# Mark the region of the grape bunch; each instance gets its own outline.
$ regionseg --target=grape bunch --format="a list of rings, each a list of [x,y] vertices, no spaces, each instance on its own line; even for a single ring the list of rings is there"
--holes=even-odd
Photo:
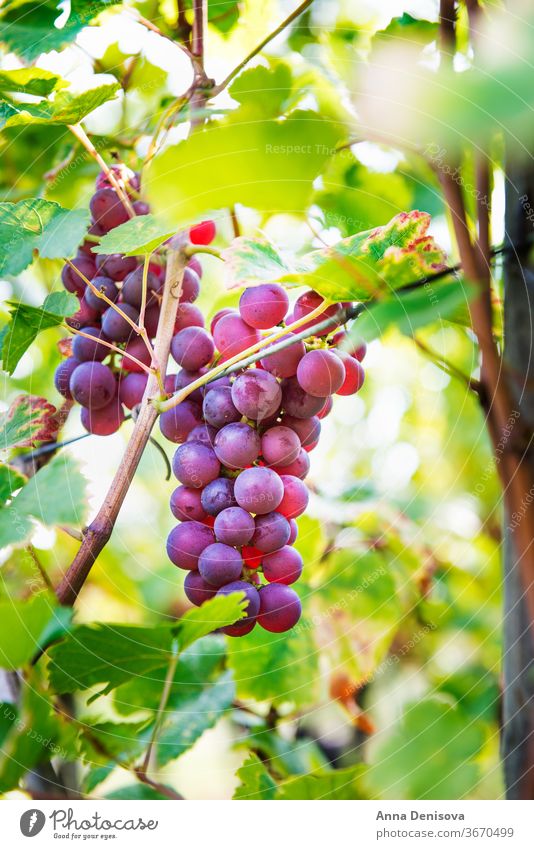
[[[298,534],[296,519],[306,510],[309,496],[305,481],[310,466],[309,453],[318,443],[322,420],[332,409],[332,394],[351,395],[359,390],[364,382],[363,360],[365,345],[351,347],[348,335],[335,324],[304,342],[289,332],[284,336],[288,347],[270,354],[267,347],[260,361],[231,375],[218,377],[194,390],[185,399],[159,416],[162,434],[179,445],[173,457],[173,471],[179,483],[170,498],[170,509],[179,523],[171,530],[166,544],[169,559],[187,572],[183,586],[188,599],[197,606],[215,596],[242,590],[246,598],[245,617],[222,630],[233,637],[248,635],[256,624],[273,633],[286,632],[296,625],[301,615],[301,602],[292,585],[301,577],[303,559],[293,546]],[[174,379],[174,390],[182,389],[201,377],[213,365],[239,354],[262,338],[262,333],[280,324],[282,328],[296,320],[303,319],[322,303],[322,297],[311,290],[298,297],[291,315],[286,291],[278,284],[264,284],[244,290],[237,310],[223,309],[213,317],[209,333],[198,310],[185,304],[170,351],[180,370]],[[336,317],[338,305],[326,309],[324,316]]]
[[[142,302],[143,267],[139,259],[119,254],[99,255],[94,253],[95,239],[129,220],[129,213],[105,173],[101,171],[96,182],[96,190],[90,201],[92,221],[85,239],[71,265],[66,263],[61,274],[63,286],[79,298],[79,310],[67,320],[70,326],[81,333],[74,336],[70,355],[59,364],[54,379],[56,388],[62,396],[81,405],[81,423],[88,432],[104,436],[116,432],[125,418],[125,408],[130,410],[141,402],[147,383],[147,373],[140,364],[150,365],[150,351],[126,318],[138,324]],[[157,330],[165,271],[164,258],[151,263],[148,271],[146,307],[144,322],[149,339],[154,339]],[[193,304],[199,294],[202,269],[197,259],[192,259],[185,270],[176,330],[180,330],[184,322],[200,322],[199,312]],[[121,166],[113,166],[112,170],[124,186],[136,216],[149,213],[148,204],[136,198],[140,188],[139,175]],[[189,235],[192,242],[207,244],[215,235],[214,224],[209,220],[193,227]],[[85,282],[84,276],[120,310],[120,312],[96,294]],[[106,346],[105,342],[112,343],[123,351],[122,355]]]

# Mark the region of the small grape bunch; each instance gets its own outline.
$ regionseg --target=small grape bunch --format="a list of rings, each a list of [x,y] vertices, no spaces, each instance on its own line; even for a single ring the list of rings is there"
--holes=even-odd
[[[81,405],[81,424],[91,433],[105,436],[116,432],[125,418],[125,409],[131,410],[142,401],[148,378],[144,367],[151,364],[150,350],[131,324],[139,323],[143,288],[143,267],[138,258],[119,254],[99,255],[94,253],[95,238],[104,235],[128,220],[129,213],[106,174],[102,171],[96,179],[96,190],[90,201],[92,221],[88,233],[72,263],[64,265],[61,276],[64,287],[79,298],[79,310],[67,320],[76,333],[72,342],[71,354],[57,366],[54,380],[56,388],[62,396]],[[176,326],[176,332],[189,322],[203,324],[202,316],[194,304],[199,294],[202,269],[198,261],[193,258],[185,270]],[[144,323],[149,339],[153,340],[157,331],[165,272],[165,260],[161,259],[150,263],[147,278],[147,293]],[[137,199],[140,188],[139,175],[122,166],[113,166],[114,176],[121,181],[132,202],[131,206],[136,215],[148,214],[149,206]],[[213,222],[204,222],[195,228],[205,240],[215,235]],[[106,296],[106,301],[87,285],[86,280],[90,281],[97,290]],[[110,349],[110,342],[123,353]],[[191,238],[195,235],[192,227]]]
[[[334,321],[331,328],[305,343],[289,331],[284,338],[289,343],[283,350],[270,353],[268,347],[259,362],[231,376],[222,376],[194,390],[189,396],[160,415],[160,428],[165,437],[179,445],[173,457],[173,472],[179,482],[170,499],[171,513],[180,522],[171,530],[167,542],[168,557],[175,565],[187,571],[184,582],[185,595],[196,606],[215,596],[241,591],[246,599],[245,617],[222,629],[229,636],[243,637],[257,625],[273,633],[287,632],[298,623],[302,604],[293,586],[301,576],[304,561],[293,545],[298,535],[297,519],[306,509],[309,497],[305,481],[310,466],[309,453],[318,443],[322,420],[332,409],[332,394],[350,395],[358,391],[364,383],[363,359],[365,346],[348,347],[348,336]],[[209,333],[198,315],[188,308],[171,343],[171,353],[180,369],[174,380],[174,391],[192,384],[214,364],[238,355],[260,340],[263,332],[305,317],[322,304],[321,296],[310,290],[297,299],[291,316],[285,290],[278,284],[263,284],[243,291],[238,310],[222,309],[212,319]],[[337,316],[338,305],[326,309],[325,316]]]

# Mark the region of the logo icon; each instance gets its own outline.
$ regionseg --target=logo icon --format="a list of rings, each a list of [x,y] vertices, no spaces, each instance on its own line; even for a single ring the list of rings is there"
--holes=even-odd
[[[41,810],[35,809],[30,809],[22,814],[20,821],[20,829],[23,835],[27,837],[32,837],[40,833],[44,826],[46,821],[45,815]]]

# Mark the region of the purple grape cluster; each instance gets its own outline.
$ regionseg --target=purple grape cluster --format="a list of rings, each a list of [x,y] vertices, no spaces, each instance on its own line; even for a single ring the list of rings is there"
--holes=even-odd
[[[125,419],[125,408],[130,410],[142,401],[147,382],[147,373],[139,364],[150,365],[150,354],[144,342],[136,333],[124,316],[138,323],[142,298],[143,267],[138,258],[119,254],[99,255],[93,252],[94,240],[86,238],[81,245],[75,258],[64,266],[61,274],[63,286],[79,298],[79,310],[67,320],[72,328],[86,334],[74,336],[70,355],[58,365],[54,379],[56,388],[63,397],[81,404],[81,422],[87,431],[104,436],[116,432]],[[128,220],[129,214],[105,173],[101,171],[96,181],[96,190],[90,201],[92,221],[88,236],[101,236]],[[200,313],[193,304],[199,293],[202,270],[198,261],[192,259],[185,271],[176,327],[177,331],[187,324],[203,323]],[[148,274],[145,325],[149,338],[154,339],[157,330],[165,271],[164,261],[150,263]],[[148,214],[149,206],[137,199],[140,187],[139,175],[119,165],[111,167],[116,177],[122,181],[136,215]],[[85,282],[83,276],[120,309],[122,315],[94,292]],[[101,342],[113,343],[125,353],[121,356]]]
[[[187,597],[196,606],[217,595],[243,591],[246,599],[245,617],[222,630],[228,635],[245,636],[257,625],[273,633],[286,632],[295,626],[301,615],[301,601],[292,586],[302,574],[303,560],[293,545],[298,533],[296,520],[307,508],[309,494],[304,480],[310,468],[309,453],[318,443],[322,419],[332,410],[332,394],[349,395],[359,391],[365,378],[361,362],[366,346],[350,347],[347,334],[336,326],[305,343],[297,339],[283,350],[269,354],[268,347],[259,362],[230,376],[222,376],[196,389],[184,400],[160,416],[160,430],[171,442],[180,443],[173,457],[173,471],[179,482],[170,499],[171,512],[179,522],[171,531],[166,544],[169,559],[187,572],[183,586]],[[213,365],[241,353],[262,338],[262,332],[307,316],[322,303],[321,295],[309,290],[297,300],[290,315],[287,292],[278,284],[264,284],[243,291],[238,310],[222,309],[214,316],[208,333],[199,311],[187,304],[170,349],[180,369],[174,380],[174,390],[190,385]],[[335,306],[325,314],[333,316],[339,308]]]

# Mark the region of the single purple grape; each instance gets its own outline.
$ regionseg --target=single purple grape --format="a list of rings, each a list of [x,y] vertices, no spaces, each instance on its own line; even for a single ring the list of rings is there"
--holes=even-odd
[[[250,419],[258,421],[266,420],[278,411],[282,398],[282,391],[278,382],[274,376],[260,369],[249,369],[237,377],[232,386],[232,399],[235,406],[243,415]]]
[[[261,453],[266,463],[271,466],[282,466],[294,462],[297,458],[301,449],[301,443],[299,437],[295,431],[288,427],[281,425],[277,425],[270,428],[263,434],[261,442]]]
[[[266,580],[270,583],[277,583],[287,585],[291,584],[298,580],[302,574],[303,562],[301,555],[293,548],[289,544],[265,556],[263,560],[263,573]]]
[[[194,269],[189,264],[184,270],[182,285],[182,291],[180,297],[180,303],[192,303],[197,300],[200,293],[200,278]]]
[[[244,468],[250,465],[258,458],[261,447],[261,440],[256,430],[246,423],[236,422],[224,426],[216,435],[214,445],[215,452],[220,461],[230,469]]]
[[[83,295],[86,289],[86,284],[83,278],[76,272],[72,266],[79,270],[84,277],[90,280],[95,276],[96,270],[94,255],[78,254],[71,262],[73,265],[67,264],[63,267],[61,276],[63,285],[67,291],[80,295]]]
[[[197,371],[189,371],[182,368],[175,377],[174,387],[174,391],[178,391],[188,386],[199,378],[205,373],[205,369],[201,369]],[[192,391],[187,397],[192,400],[201,405],[203,400],[202,387]]]
[[[244,321],[252,327],[259,329],[268,329],[273,327],[283,320],[287,312],[289,304],[288,296],[281,285],[273,283],[265,283],[245,290],[241,296],[239,304],[239,311]]]
[[[143,281],[143,267],[139,267],[128,274],[124,280],[121,292],[124,301],[139,309],[142,303]],[[150,306],[157,302],[157,300],[154,293],[159,291],[161,286],[161,282],[157,276],[149,271],[147,275],[147,290],[146,305]]]
[[[280,475],[291,475],[304,480],[309,473],[310,465],[309,453],[305,449],[301,449],[297,458],[294,462],[286,466],[273,466],[272,469]]]
[[[75,369],[80,365],[80,361],[72,357],[70,357],[60,362],[56,369],[54,376],[54,384],[57,391],[66,399],[71,400],[72,396],[70,389],[70,378]]]
[[[171,562],[183,569],[194,570],[198,568],[199,557],[206,548],[214,543],[215,537],[212,529],[197,521],[188,521],[179,524],[171,530],[167,540],[167,553]]]
[[[141,403],[147,385],[148,377],[146,374],[138,373],[129,373],[120,379],[119,390],[119,399],[128,409],[132,409],[136,406]]]
[[[184,581],[184,592],[189,601],[198,607],[205,601],[213,597],[217,594],[217,589],[206,582],[202,577],[198,571],[191,571],[186,574]]]
[[[97,362],[82,362],[72,372],[69,383],[69,388],[72,396],[81,406],[96,410],[108,405],[116,395],[117,386],[115,378],[111,370],[106,366]]]
[[[277,633],[288,631],[296,625],[301,616],[301,605],[299,597],[290,587],[277,583],[272,583],[262,587],[259,591],[260,601],[260,610],[257,620],[261,627],[270,632]]]
[[[186,442],[185,441],[193,428],[202,424],[202,416],[200,406],[190,399],[186,399],[160,415],[159,422],[161,433],[169,440],[176,443]]]
[[[300,360],[297,370],[297,379],[300,386],[309,394],[323,399],[337,392],[342,386],[345,380],[345,368],[340,357],[331,351],[318,349],[310,351]]]
[[[294,544],[298,536],[298,525],[295,519],[290,519],[289,522],[291,531],[289,539],[287,544],[291,546]]]
[[[234,491],[238,505],[249,512],[257,514],[265,514],[277,510],[284,493],[284,486],[280,477],[270,469],[263,467],[255,467],[244,470],[236,479]]]
[[[246,324],[238,314],[232,312],[220,318],[214,327],[213,334],[216,347],[224,360],[241,353],[249,347],[259,342],[261,338],[260,332]]]
[[[115,342],[126,342],[132,337],[136,335],[134,330],[130,323],[112,307],[108,307],[102,317],[102,328],[107,337]],[[139,318],[139,311],[134,307],[127,303],[121,303],[120,308],[124,314],[128,316],[133,321],[137,323]]]
[[[255,520],[255,531],[250,544],[260,551],[266,553],[274,552],[287,544],[290,537],[291,531],[288,520],[279,513],[275,511],[257,516]]]
[[[296,377],[286,379],[282,381],[282,407],[285,414],[302,419],[309,418],[317,414],[322,408],[324,404],[324,399],[311,395],[301,388]]]
[[[170,508],[173,515],[179,520],[183,522],[193,520],[202,522],[208,515],[203,508],[201,502],[201,494],[199,490],[186,487],[182,485],[174,490],[170,498]]]
[[[269,348],[265,349],[264,355],[260,362],[262,367],[276,377],[281,378],[291,377],[296,375],[298,365],[300,361],[304,356],[306,352],[305,343],[299,339],[294,343],[280,351],[269,355]],[[295,334],[289,333],[282,337],[279,341],[290,339]]]
[[[234,548],[221,543],[213,543],[203,550],[198,562],[198,568],[201,575],[207,582],[215,587],[221,587],[240,578],[243,566],[243,561],[239,552]]]
[[[300,440],[302,446],[305,447],[316,442],[319,438],[321,430],[321,422],[317,415],[309,418],[299,418],[285,414],[282,417],[282,425],[295,431]]]
[[[116,395],[109,404],[103,407],[96,409],[89,409],[82,406],[80,417],[81,422],[84,428],[89,432],[96,435],[107,436],[116,432],[120,427],[124,420],[124,413],[123,408]]]
[[[181,366],[189,371],[195,371],[207,365],[212,359],[215,351],[215,347],[211,336],[205,329],[200,327],[191,326],[179,331],[173,338],[171,344],[171,353],[175,361]]]
[[[98,339],[103,339],[109,341],[105,334],[101,328],[88,326],[80,330],[87,336],[76,335],[72,343],[72,353],[75,358],[82,362],[87,361],[102,361],[109,355],[110,349],[106,346],[99,343]]]
[[[172,461],[173,472],[179,481],[186,486],[198,489],[204,488],[209,483],[219,476],[220,470],[220,463],[214,451],[210,446],[197,442],[186,442],[177,448]]]
[[[107,232],[112,229],[119,226],[129,220],[129,214],[113,188],[103,188],[96,191],[92,197],[89,204],[92,217],[94,222],[99,224],[102,229]]]
[[[99,255],[96,256],[96,268],[99,273],[105,275],[115,281],[123,281],[127,275],[136,269],[138,265],[138,261],[136,257],[129,257],[118,254]]]
[[[217,431],[216,429],[209,425],[201,424],[203,425],[198,425],[192,429],[188,436],[186,441],[197,441],[213,447],[215,438]]]
[[[208,483],[202,491],[201,498],[202,506],[206,513],[212,516],[216,516],[223,510],[236,505],[234,494],[234,480],[220,477]]]
[[[178,305],[177,313],[174,328],[174,332],[177,333],[187,327],[193,326],[204,327],[204,318],[199,308],[192,304],[186,302]]]
[[[119,294],[118,289],[114,281],[107,277],[103,276],[98,276],[93,278],[92,283],[98,291],[102,292],[109,300],[115,302]],[[104,299],[97,296],[90,287],[87,287],[84,296],[87,305],[97,313],[102,314],[108,309],[108,304]]]
[[[203,407],[203,414],[206,421],[214,427],[221,428],[225,425],[232,422],[238,422],[241,418],[241,413],[236,409],[232,400],[231,387],[218,387],[211,389],[204,394]]]
[[[280,479],[283,485],[284,494],[278,506],[278,511],[287,518],[295,518],[301,515],[306,509],[309,499],[309,492],[304,482],[300,479],[291,475],[281,474]]]
[[[233,506],[222,510],[216,517],[214,525],[214,530],[217,541],[232,546],[239,546],[247,545],[250,541],[255,531],[255,520],[248,512],[237,506]]]

